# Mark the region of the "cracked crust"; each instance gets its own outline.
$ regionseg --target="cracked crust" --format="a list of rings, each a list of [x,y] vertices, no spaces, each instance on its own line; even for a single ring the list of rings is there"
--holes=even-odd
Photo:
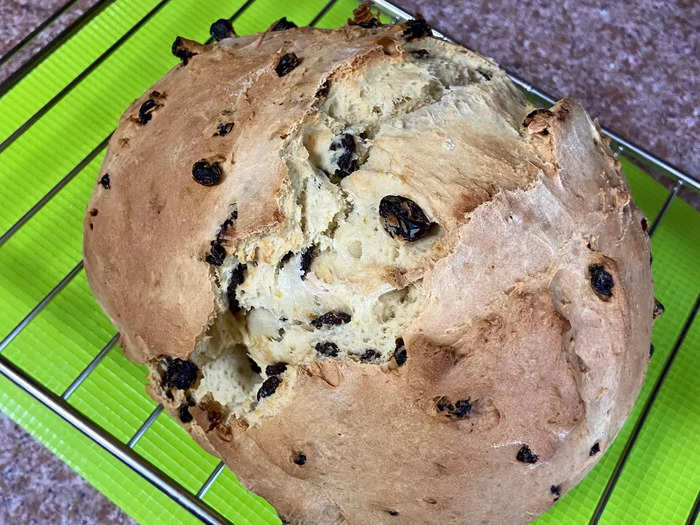
[[[641,386],[647,364],[654,301],[649,262],[649,243],[621,172],[600,132],[581,107],[568,99],[534,115],[502,73],[497,70],[473,105],[487,107],[478,123],[454,123],[447,136],[459,136],[466,153],[454,164],[434,153],[444,143],[445,129],[385,130],[375,138],[376,153],[347,184],[356,191],[372,192],[385,165],[400,175],[396,184],[440,223],[443,236],[431,248],[426,264],[367,277],[399,286],[421,279],[426,303],[404,336],[408,357],[404,366],[365,364],[345,358],[300,363],[285,373],[284,400],[253,423],[233,416],[223,423],[203,401],[189,410],[195,421],[184,426],[206,450],[223,458],[243,484],[272,503],[287,522],[303,524],[420,523],[527,523],[544,511],[588,472],[613,440],[630,411]],[[235,202],[238,218],[226,234],[227,247],[283,229],[287,219],[282,203],[291,190],[280,151],[288,138],[319,109],[318,88],[330,77],[332,83],[352,85],[354,74],[376,63],[407,61],[402,25],[370,29],[347,27],[333,32],[304,28],[221,41],[174,69],[128,109],[112,139],[101,174],[110,173],[110,190],[97,184],[85,224],[85,266],[92,290],[123,336],[121,344],[130,358],[142,363],[164,356],[188,358],[224,305],[217,292],[214,272],[203,259]],[[214,189],[193,182],[190,167],[201,159],[220,160],[223,179]],[[613,297],[602,301],[590,285],[589,266],[601,263],[614,280]],[[176,418],[183,394],[166,399],[154,371],[148,391]],[[132,120],[154,89],[164,101],[145,126]],[[302,60],[296,71],[279,78],[273,70],[280,56],[294,51]],[[538,457],[530,465],[515,459],[524,444]],[[438,408],[439,401],[471,406],[467,414]],[[236,121],[229,135],[215,137],[216,125]],[[455,46],[435,42],[455,55],[477,56]],[[302,466],[293,461],[301,451],[307,459]],[[274,256],[261,250],[253,255],[261,260]],[[590,455],[597,443],[602,453]]]

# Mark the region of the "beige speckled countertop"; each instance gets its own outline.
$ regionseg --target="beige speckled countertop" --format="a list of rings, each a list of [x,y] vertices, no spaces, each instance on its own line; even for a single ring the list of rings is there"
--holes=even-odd
[[[692,174],[700,173],[700,48],[700,3],[695,0],[616,2],[597,0],[562,0],[558,2],[511,0],[494,1],[476,0],[450,1],[396,0],[409,12],[420,12],[436,27],[469,47],[495,58],[501,65],[554,96],[573,96],[606,126]],[[55,523],[76,524],[106,523],[127,524],[133,521],[1,413],[0,416],[0,522],[31,524]],[[4,54],[42,21],[64,4],[65,0],[0,0],[0,55]],[[95,1],[79,0],[71,10],[17,57],[20,64]],[[8,76],[16,65],[15,61],[0,69],[0,81]]]

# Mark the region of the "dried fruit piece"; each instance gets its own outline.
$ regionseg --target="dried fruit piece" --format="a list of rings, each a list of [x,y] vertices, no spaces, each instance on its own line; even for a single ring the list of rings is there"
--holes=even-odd
[[[238,286],[244,282],[247,265],[243,264],[238,264],[232,271],[230,280],[227,289],[227,296],[229,304],[229,310],[233,313],[240,311],[240,306],[235,294],[236,288]]]
[[[307,459],[306,455],[302,452],[298,452],[295,456],[293,460],[293,462],[297,465],[302,466],[306,463]]]
[[[379,205],[379,215],[381,219],[382,225],[386,232],[393,237],[399,237],[406,241],[411,242],[417,241],[430,233],[435,224],[428,219],[420,207],[413,201],[405,197],[394,195],[389,195],[382,198]]]
[[[593,456],[600,452],[600,447],[598,442],[596,442],[591,448],[589,452],[589,456]]]
[[[189,407],[187,403],[184,403],[179,406],[178,410],[180,419],[183,423],[187,423],[192,422],[193,418],[189,411]]]
[[[451,418],[464,419],[470,414],[472,407],[469,398],[457,400],[454,404],[450,402],[448,398],[443,396],[438,399],[436,405],[436,409],[440,412],[446,412],[447,417]]]
[[[280,375],[286,371],[287,365],[288,364],[280,362],[282,363],[278,363],[272,364],[267,366],[265,370],[266,375],[269,376]]]
[[[297,57],[295,53],[287,53],[282,56],[275,68],[278,77],[282,77],[286,75],[298,66],[300,62],[299,58]]]
[[[339,349],[335,343],[331,342],[325,342],[321,343],[316,343],[315,348],[316,352],[323,356],[330,357],[337,357]]]
[[[168,361],[166,371],[163,380],[164,387],[173,387],[182,390],[187,390],[196,382],[198,373],[198,367],[192,361],[176,358]]]
[[[403,338],[400,337],[395,340],[395,345],[394,358],[398,366],[403,366],[407,359],[407,352]]]
[[[316,92],[315,94],[315,98],[324,98],[328,95],[330,88],[330,84],[328,79],[326,79],[319,87]]]
[[[521,462],[532,464],[536,463],[538,460],[538,456],[532,452],[530,448],[527,445],[523,444],[516,455],[516,459]]]
[[[300,263],[300,268],[302,275],[302,277],[307,273],[310,268],[315,252],[315,245],[312,245],[305,249],[301,252]]]
[[[210,253],[206,255],[205,260],[208,263],[215,266],[221,266],[225,260],[226,254],[225,248],[219,243],[214,240],[211,244]]]
[[[219,41],[229,37],[236,37],[231,21],[227,19],[217,19],[210,27],[210,35],[217,41]]]
[[[612,292],[614,285],[613,279],[611,274],[605,270],[604,266],[599,264],[595,264],[590,266],[589,267],[589,271],[591,284],[596,293],[601,299],[606,300],[613,295]]]
[[[184,40],[182,37],[178,36],[174,41],[171,47],[171,51],[174,56],[180,59],[183,65],[187,65],[189,59],[198,54],[197,53],[190,51],[186,48]]]
[[[276,390],[283,380],[278,376],[271,376],[263,382],[257,393],[257,399],[258,401],[263,398],[268,397],[274,394]]]
[[[372,349],[366,349],[360,356],[359,358],[361,362],[366,362],[373,361],[380,357],[380,355],[376,350]]]
[[[111,187],[110,180],[110,176],[107,172],[107,174],[105,174],[99,179],[99,183],[106,189],[110,189]]]
[[[210,163],[204,159],[195,162],[192,169],[192,175],[194,180],[200,184],[206,186],[213,186],[219,183],[222,175],[222,171],[218,162],[214,162]]]
[[[322,327],[325,325],[339,325],[348,323],[351,319],[350,315],[346,313],[337,311],[329,311],[313,320],[311,323],[317,329]]]
[[[653,318],[654,320],[660,317],[665,311],[665,309],[662,303],[655,298],[655,303],[653,311]]]
[[[272,25],[268,31],[282,31],[298,27],[295,23],[287,19],[286,17],[282,17],[274,23]]]
[[[561,486],[559,485],[551,485],[550,488],[550,492],[554,497],[554,501],[558,500],[561,494]]]
[[[333,139],[330,145],[330,151],[340,151],[340,155],[336,158],[336,163],[338,167],[335,172],[335,175],[341,178],[346,177],[358,169],[358,164],[356,152],[356,143],[353,135],[349,133],[343,133]]]
[[[408,41],[410,41],[428,36],[432,36],[432,30],[426,21],[422,17],[406,21],[406,27],[402,33],[402,36]]]
[[[152,112],[161,105],[155,102],[155,100],[149,98],[140,106],[138,114],[138,119],[141,125],[146,125],[152,118]]]
[[[248,357],[249,364],[251,368],[252,371],[256,374],[261,374],[262,371],[260,367],[255,360],[254,360],[250,357]]]
[[[231,132],[234,127],[234,122],[228,122],[226,123],[222,123],[218,124],[217,129],[217,130],[214,135],[215,136],[224,136]]]

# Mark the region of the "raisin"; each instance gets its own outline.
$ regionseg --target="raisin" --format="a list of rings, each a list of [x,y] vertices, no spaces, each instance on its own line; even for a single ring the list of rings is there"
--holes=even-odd
[[[186,49],[183,41],[182,37],[178,36],[174,41],[171,48],[171,51],[174,56],[180,59],[183,65],[187,65],[188,61],[197,54]]]
[[[472,409],[472,406],[469,398],[457,400],[454,404],[450,402],[448,398],[443,396],[437,400],[436,409],[441,412],[447,412],[447,417],[451,418],[464,419],[469,415]]]
[[[187,390],[196,382],[198,373],[198,368],[192,361],[176,358],[168,362],[163,382],[166,387],[173,387],[182,390]]]
[[[347,313],[334,311],[330,311],[326,313],[313,320],[311,323],[314,327],[318,329],[325,325],[339,325],[349,323],[352,317]]]
[[[259,400],[265,397],[268,397],[274,394],[276,390],[283,380],[278,376],[272,376],[264,381],[257,393],[257,399]]]
[[[166,398],[167,398],[172,401],[173,399],[174,401],[174,397],[170,389],[169,388],[166,392]]]
[[[356,151],[356,145],[354,137],[351,133],[343,133],[333,139],[329,148],[331,151],[335,151],[341,149],[347,150],[353,153]]]
[[[286,17],[282,17],[282,18],[278,20],[270,27],[269,31],[282,31],[299,27],[295,23],[287,19]]]
[[[558,500],[561,494],[561,486],[559,485],[551,485],[550,488],[550,492],[554,497],[554,501]]]
[[[392,516],[398,516],[399,514],[399,512],[395,510],[388,510],[387,512]]]
[[[401,35],[408,41],[410,41],[428,36],[432,36],[432,30],[424,18],[418,18],[416,19],[408,20],[406,23],[406,27]]]
[[[438,400],[436,404],[436,409],[441,412],[447,410],[453,410],[455,406],[450,403],[448,398],[444,396],[443,396],[438,399]]]
[[[248,357],[249,364],[252,371],[256,374],[261,374],[262,371],[260,367],[255,360],[254,360],[250,357]]]
[[[221,266],[223,263],[226,256],[226,252],[224,247],[220,243],[216,242],[212,242],[210,250],[210,253],[206,255],[205,260],[208,263],[215,266]]]
[[[646,232],[648,228],[648,222],[646,218],[644,216],[641,220],[641,227],[644,232]]]
[[[97,216],[99,212],[98,211],[96,208],[94,208],[89,211],[89,215],[93,217]]]
[[[603,265],[595,264],[589,267],[590,278],[591,284],[598,296],[605,300],[613,295],[612,290],[614,283],[611,274],[604,269]]]
[[[236,297],[235,292],[238,285],[242,284],[245,278],[244,274],[248,266],[244,264],[238,264],[236,268],[232,271],[230,280],[227,289],[227,296],[229,303],[229,310],[233,313],[240,311],[240,306]]]
[[[110,180],[110,176],[107,172],[107,174],[105,174],[99,179],[99,183],[106,189],[110,189],[111,187]]]
[[[660,317],[665,311],[665,309],[662,303],[656,299],[655,298],[655,303],[653,311],[653,318],[654,320]]]
[[[178,407],[180,421],[181,420],[184,423],[188,423],[192,421],[194,419],[189,411],[189,407],[188,404],[184,403]]]
[[[231,21],[227,19],[217,19],[210,27],[210,35],[217,41],[223,40],[223,39],[236,36],[232,25]]]
[[[334,174],[340,178],[344,178],[348,176],[353,172],[358,170],[359,168],[357,160],[353,158],[353,153],[349,151],[344,151],[339,157],[337,161],[338,168]]]
[[[282,362],[281,363],[277,363],[270,365],[266,366],[265,372],[267,376],[273,376],[280,375],[287,370],[287,364]]]
[[[224,136],[231,132],[234,126],[234,122],[227,122],[229,123],[224,123],[218,124],[216,134],[215,132],[214,136]]]
[[[405,197],[394,195],[389,195],[382,198],[379,205],[379,213],[383,227],[388,234],[393,237],[399,237],[406,241],[411,242],[417,241],[430,233],[435,224],[428,219],[420,207],[413,201]]]
[[[281,259],[280,262],[280,266],[284,266],[293,256],[294,255],[292,251],[288,251]]]
[[[203,159],[194,163],[192,169],[192,175],[194,180],[200,184],[206,186],[213,186],[219,183],[222,175],[222,171],[218,162],[214,162],[210,163]]]
[[[360,356],[360,358],[359,358],[361,362],[367,362],[376,360],[380,355],[378,352],[373,349],[366,349]]]
[[[152,112],[161,105],[157,103],[152,99],[148,99],[139,107],[138,118],[140,124],[145,125],[151,120],[152,116]]]
[[[397,338],[395,342],[395,348],[394,357],[398,366],[403,366],[407,359],[407,351],[404,342],[403,338]]]
[[[650,344],[649,354],[649,358],[651,359],[654,353],[654,345],[652,344]]]
[[[538,456],[531,451],[527,445],[522,445],[517,454],[516,459],[521,462],[533,464],[538,461]]]
[[[315,348],[316,352],[324,356],[329,357],[337,357],[339,350],[338,346],[332,342],[326,342],[322,343],[316,343]]]
[[[234,209],[227,218],[220,226],[216,236],[216,242],[223,243],[228,229],[232,226],[235,220],[237,220],[238,216],[237,210]]]
[[[415,58],[422,59],[427,57],[431,55],[430,54],[428,50],[424,49],[419,49],[411,51],[411,55],[415,57]]]
[[[315,247],[316,246],[312,245],[302,251],[301,254],[300,268],[302,277],[307,273],[310,268],[313,257],[314,257]]]
[[[593,456],[600,452],[600,447],[598,442],[596,442],[591,448],[589,452],[589,456]]]
[[[328,79],[326,79],[317,90],[315,94],[315,98],[324,98],[328,95],[330,88],[330,84]]]
[[[299,58],[297,57],[295,53],[287,53],[282,56],[275,68],[278,77],[282,77],[286,75],[298,66],[300,62]]]
[[[295,455],[293,462],[297,465],[302,466],[306,463],[307,459],[306,455],[302,452],[300,452]]]

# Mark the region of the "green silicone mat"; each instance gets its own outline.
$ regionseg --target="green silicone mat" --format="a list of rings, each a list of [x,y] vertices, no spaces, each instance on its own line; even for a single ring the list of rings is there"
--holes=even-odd
[[[6,231],[83,159],[92,154],[93,158],[0,249],[0,339],[6,336],[49,291],[74,267],[81,257],[82,217],[105,151],[94,150],[112,130],[124,108],[176,63],[169,46],[177,34],[203,42],[213,19],[232,16],[245,1],[189,0],[116,0],[31,71],[0,100],[0,143],[7,138],[147,14],[150,18],[0,155],[0,234]],[[602,516],[602,523],[685,523],[700,486],[700,385],[696,378],[700,367],[700,327],[694,322],[663,385]],[[587,524],[699,292],[700,276],[700,215],[681,200],[674,201],[653,237],[655,291],[667,312],[656,324],[652,339],[656,348],[645,385],[631,417],[616,440],[586,479],[536,522],[540,524]],[[193,516],[7,380],[0,377],[0,408],[140,523],[197,523]],[[4,350],[1,354],[59,395],[116,332],[94,301],[82,270]],[[155,406],[144,392],[146,370],[126,360],[116,346],[70,398],[70,404],[123,442],[127,442]],[[193,493],[197,491],[218,461],[201,450],[175,422],[162,413],[134,449]],[[230,471],[224,470],[205,497],[205,501],[237,525],[280,523],[272,506],[241,487]],[[255,0],[233,22],[239,35],[263,30],[283,15],[301,25],[310,23],[327,3],[323,1],[288,2],[275,0]],[[636,201],[652,222],[669,192],[636,166],[622,160]],[[342,26],[358,2],[339,0],[317,22],[318,27]]]

